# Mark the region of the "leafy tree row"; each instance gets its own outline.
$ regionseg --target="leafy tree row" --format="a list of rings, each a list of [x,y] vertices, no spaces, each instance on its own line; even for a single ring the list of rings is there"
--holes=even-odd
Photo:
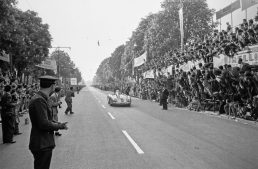
[[[4,51],[11,56],[13,65],[18,71],[19,74],[26,68],[33,65],[38,64],[48,56],[49,52],[49,47],[51,47],[51,36],[49,32],[49,28],[48,24],[43,24],[41,19],[36,12],[28,10],[24,12],[20,10],[16,7],[16,0],[0,0],[0,51]]]
[[[57,50],[53,52],[52,51],[51,58],[56,60],[57,64],[57,74],[62,77],[67,78],[77,78],[78,83],[79,82],[82,81],[82,78],[80,70],[77,68],[76,68],[74,63],[71,59],[68,53],[65,52],[61,50]]]
[[[0,54],[3,51],[11,56],[13,67],[18,70],[18,76],[25,72],[29,73],[40,74],[41,71],[36,69],[34,65],[40,64],[49,54],[49,49],[51,46],[51,42],[52,38],[49,29],[49,25],[43,23],[41,19],[36,12],[29,10],[24,12],[16,7],[18,1],[14,0],[0,0]],[[78,68],[75,68],[75,64],[71,60],[68,54],[62,51],[57,51],[53,53],[51,57],[55,59],[60,62],[60,76],[67,77],[77,77],[78,81],[82,80],[81,73]],[[0,60],[1,67],[4,68],[9,69],[10,67],[9,63],[4,62]],[[49,71],[48,72],[53,74],[53,72]]]
[[[132,76],[132,62],[133,58],[140,56],[142,53],[147,52],[147,63],[153,58],[157,58],[165,55],[179,49],[180,47],[180,38],[179,15],[178,13],[180,2],[179,0],[164,0],[161,5],[162,10],[154,14],[150,14],[146,17],[141,20],[137,28],[133,31],[129,41],[117,48],[110,57],[102,61],[96,73],[96,79],[102,82],[107,83],[109,78],[103,75],[104,72],[109,72],[105,69],[109,68],[111,72],[110,76],[113,78],[122,80],[125,76]],[[196,1],[183,1],[184,8],[183,12],[184,16],[184,43],[188,39],[192,37],[198,37],[202,39],[205,35],[210,34],[214,27],[214,24],[212,18],[215,11],[213,9],[209,9],[206,0],[200,0]],[[111,59],[111,62],[106,61]],[[115,68],[116,71],[111,70]],[[121,46],[123,46],[123,51],[121,47]],[[117,68],[120,66],[120,69]]]

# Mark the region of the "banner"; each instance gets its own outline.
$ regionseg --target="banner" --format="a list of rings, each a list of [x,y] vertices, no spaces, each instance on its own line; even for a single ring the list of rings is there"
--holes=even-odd
[[[77,78],[71,78],[70,80],[70,84],[73,85],[77,85]]]
[[[247,9],[248,8],[258,3],[258,0],[241,0],[241,5],[242,11]]]
[[[240,8],[241,7],[240,4],[240,0],[236,0],[236,1],[232,3],[224,8],[216,12],[216,20],[217,20],[227,15]]]
[[[2,53],[0,53],[0,60],[2,60],[6,62],[9,62],[10,64],[10,58],[9,54],[6,54],[5,51],[2,51]]]
[[[213,57],[213,65],[215,68],[219,68],[217,67],[222,66],[226,64],[225,61],[225,57],[228,57],[222,54],[219,55]]]
[[[181,47],[183,51],[184,39],[184,31],[183,24],[184,26],[183,19],[183,4],[182,6],[179,10],[179,17],[180,25],[181,39]]]
[[[147,58],[147,54],[145,51],[145,53],[141,55],[141,56],[134,59],[134,67],[136,67],[140,66],[145,63],[145,62]]]
[[[57,71],[57,66],[56,61],[49,58],[47,58],[47,59],[40,64],[41,65],[35,65],[38,67],[45,69],[49,69],[55,71]]]
[[[143,78],[146,79],[147,78],[154,79],[154,71],[153,70],[149,70],[143,73]]]
[[[167,73],[168,71],[170,75],[172,75],[173,67],[173,65],[171,65],[167,67]]]
[[[229,65],[231,65],[233,67],[239,67],[240,65],[238,63],[239,58],[242,58],[243,62],[246,63],[250,64],[251,65],[258,65],[258,52],[254,52],[250,53],[244,53],[237,55],[233,57],[229,57],[225,55],[222,54],[217,57],[212,58],[214,59],[214,67],[218,67],[222,65],[222,66],[226,64]]]

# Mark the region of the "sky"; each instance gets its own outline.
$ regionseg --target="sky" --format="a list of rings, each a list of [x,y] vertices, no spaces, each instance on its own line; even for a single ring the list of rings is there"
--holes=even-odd
[[[71,47],[71,50],[67,49],[62,49],[68,53],[75,64],[80,70],[85,81],[92,80],[101,61],[105,58],[110,57],[112,52],[119,46],[126,43],[129,39],[133,32],[137,27],[142,18],[146,17],[149,13],[155,13],[161,10],[160,4],[164,0],[72,0],[17,0],[18,2],[17,7],[23,11],[32,10],[38,13],[39,17],[41,17],[44,23],[50,24],[49,30],[52,37],[52,47]],[[207,0],[209,7],[218,10],[230,4],[234,0]],[[243,12],[239,9],[233,13],[233,26],[241,23],[245,16],[245,12]],[[248,17],[252,17],[255,16],[257,6],[248,9]],[[230,22],[231,16],[227,16],[221,19],[222,29],[225,28],[225,23]],[[56,49],[50,49],[51,52]],[[98,40],[100,45],[98,47]]]

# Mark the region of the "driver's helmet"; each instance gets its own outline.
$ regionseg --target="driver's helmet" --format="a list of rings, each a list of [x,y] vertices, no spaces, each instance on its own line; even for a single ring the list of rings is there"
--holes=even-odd
[[[120,95],[120,90],[118,89],[116,89],[115,92],[116,95]]]

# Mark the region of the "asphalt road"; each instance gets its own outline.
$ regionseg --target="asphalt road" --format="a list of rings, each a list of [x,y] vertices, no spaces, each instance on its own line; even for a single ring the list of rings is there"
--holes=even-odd
[[[131,107],[110,107],[107,103],[107,93],[93,88],[85,88],[74,98],[74,115],[64,115],[65,103],[59,113],[60,121],[68,121],[69,131],[61,131],[62,137],[56,137],[56,147],[54,151],[51,166],[52,169],[258,169],[258,127],[255,125],[248,125],[230,120],[215,117],[201,113],[187,111],[170,107],[168,111],[161,110],[160,106],[154,102],[141,100],[133,98]],[[33,159],[28,149],[28,145],[30,129],[30,125],[25,125],[22,117],[20,127],[23,134],[15,137],[17,143],[10,145],[0,144],[0,169],[28,169],[33,168]]]

